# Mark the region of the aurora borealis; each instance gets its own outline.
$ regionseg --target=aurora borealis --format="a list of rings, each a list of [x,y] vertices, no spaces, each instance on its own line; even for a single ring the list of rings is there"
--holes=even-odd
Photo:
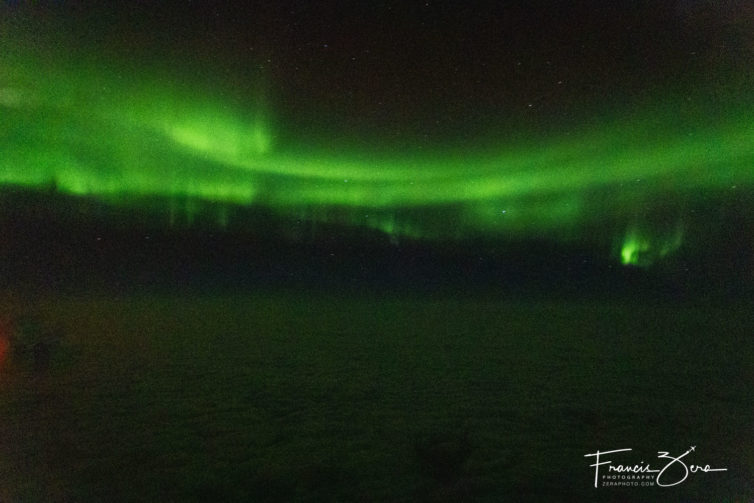
[[[580,100],[579,110],[564,121],[555,111],[548,126],[497,116],[481,137],[446,141],[454,133],[432,137],[424,143],[396,142],[374,129],[365,143],[343,126],[336,135],[327,115],[308,122],[324,126],[312,139],[285,121],[291,113],[278,113],[276,103],[286,103],[285,89],[279,90],[280,71],[268,72],[261,63],[243,74],[242,85],[225,76],[192,78],[192,59],[183,53],[188,70],[176,71],[184,61],[141,63],[121,49],[84,42],[79,48],[45,24],[48,33],[35,34],[33,18],[3,25],[0,56],[0,185],[21,186],[124,204],[150,196],[164,201],[166,224],[175,222],[177,214],[192,214],[200,200],[220,207],[260,205],[286,218],[370,227],[397,237],[444,239],[485,234],[505,238],[530,237],[620,243],[615,259],[624,264],[647,265],[681,247],[694,202],[711,194],[723,200],[749,190],[754,182],[754,107],[749,95],[738,88],[699,86],[665,80],[641,90],[639,100],[625,94],[587,105],[592,98]],[[595,236],[593,228],[606,221],[605,236]],[[519,103],[522,115],[536,105],[525,101]],[[218,212],[218,226],[227,225],[227,212]],[[705,70],[732,72],[715,64]],[[638,66],[633,72],[652,70]]]
[[[753,501],[754,437],[754,44],[754,0],[60,0],[0,0],[0,502],[235,502],[394,501],[440,502]],[[665,486],[666,475],[630,469],[664,457],[673,486]],[[620,470],[603,470],[597,488],[591,452]]]

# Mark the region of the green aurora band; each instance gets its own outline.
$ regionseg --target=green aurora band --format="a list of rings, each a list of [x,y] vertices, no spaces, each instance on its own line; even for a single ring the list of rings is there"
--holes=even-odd
[[[390,150],[337,152],[276,139],[276,124],[261,80],[249,84],[257,98],[249,101],[232,99],[209,87],[184,85],[175,76],[127,74],[111,64],[77,62],[70,58],[43,58],[16,48],[0,52],[0,185],[47,190],[51,187],[68,194],[125,204],[140,198],[161,198],[174,223],[176,208],[191,214],[199,200],[221,205],[260,205],[284,215],[315,222],[331,221],[375,228],[394,236],[444,239],[471,235],[577,237],[585,233],[589,223],[606,219],[622,224],[618,258],[623,264],[646,265],[677,250],[684,237],[683,211],[668,211],[669,223],[653,228],[641,218],[647,207],[658,207],[657,201],[682,200],[707,191],[741,191],[754,183],[754,107],[743,105],[712,118],[702,106],[680,114],[679,99],[597,119],[559,133],[531,134],[527,141],[508,141],[501,135],[498,144],[437,149],[433,152]],[[227,224],[227,212],[218,214],[218,225]]]

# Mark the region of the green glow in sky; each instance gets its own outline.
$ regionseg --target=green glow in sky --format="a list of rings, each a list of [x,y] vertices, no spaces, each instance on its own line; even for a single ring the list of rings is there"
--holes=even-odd
[[[259,82],[249,82],[256,95],[247,101],[230,98],[208,87],[179,85],[167,76],[131,75],[126,79],[111,67],[63,60],[53,65],[15,51],[10,55],[0,55],[0,185],[58,189],[66,193],[115,201],[144,196],[163,197],[172,223],[177,201],[201,200],[240,205],[261,204],[284,215],[301,215],[312,220],[332,220],[379,229],[391,235],[440,238],[477,234],[547,236],[579,235],[581,225],[607,216],[632,222],[637,209],[661,200],[709,190],[726,191],[754,183],[754,107],[742,106],[737,111],[711,121],[700,111],[678,120],[675,100],[621,117],[619,113],[605,114],[592,125],[511,142],[502,133],[494,146],[469,144],[461,148],[439,148],[435,151],[402,151],[386,148],[365,152],[343,152],[304,148],[291,134],[284,143],[277,140],[281,129]],[[646,265],[675,251],[682,243],[683,229],[674,221],[672,231],[658,234],[640,224],[631,223],[618,258],[623,264]],[[229,217],[224,211],[217,221],[223,226]]]
[[[620,258],[623,265],[637,266],[642,267],[648,266],[677,250],[682,245],[683,231],[682,226],[678,225],[672,230],[665,233],[657,233],[656,231],[644,229],[640,226],[631,226],[627,232],[622,245],[620,253]]]

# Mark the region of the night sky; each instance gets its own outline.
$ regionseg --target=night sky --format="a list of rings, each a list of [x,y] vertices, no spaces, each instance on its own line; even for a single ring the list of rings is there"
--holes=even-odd
[[[412,1],[0,0],[0,501],[754,501],[752,409],[754,301],[754,0]],[[678,487],[613,487],[613,482],[666,464],[665,481],[691,466]],[[592,455],[600,450],[617,470],[598,490]]]
[[[628,265],[651,265],[685,247],[707,246],[700,229],[726,227],[729,214],[751,206],[754,153],[753,98],[754,10],[748,1],[683,1],[667,2],[494,2],[459,5],[455,2],[132,2],[116,5],[98,2],[3,2],[0,26],[0,182],[8,189],[27,188],[93,200],[138,214],[145,198],[158,205],[166,228],[208,217],[219,229],[248,226],[237,209],[262,208],[294,226],[330,224],[376,231],[393,239],[448,240],[487,238],[501,240],[542,239],[612,248],[611,260]]]

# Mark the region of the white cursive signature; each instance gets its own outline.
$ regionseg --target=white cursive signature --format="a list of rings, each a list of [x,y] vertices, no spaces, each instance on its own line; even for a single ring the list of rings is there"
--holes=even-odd
[[[658,451],[657,459],[669,460],[661,469],[655,469],[643,461],[637,464],[629,465],[615,464],[610,460],[602,460],[602,455],[631,451],[633,450],[629,448],[606,451],[598,451],[584,455],[584,457],[595,457],[595,462],[589,466],[594,468],[594,487],[598,487],[599,473],[601,466],[608,465],[608,471],[622,473],[657,473],[655,480],[656,484],[661,487],[669,487],[677,485],[685,481],[691,473],[703,472],[701,473],[727,471],[727,468],[711,468],[709,464],[703,465],[698,465],[694,464],[688,465],[682,459],[690,453],[696,450],[696,446],[691,446],[687,451],[678,456],[672,456],[666,451]],[[667,481],[669,476],[666,472],[672,465],[678,465],[681,469],[681,475],[679,479]]]

